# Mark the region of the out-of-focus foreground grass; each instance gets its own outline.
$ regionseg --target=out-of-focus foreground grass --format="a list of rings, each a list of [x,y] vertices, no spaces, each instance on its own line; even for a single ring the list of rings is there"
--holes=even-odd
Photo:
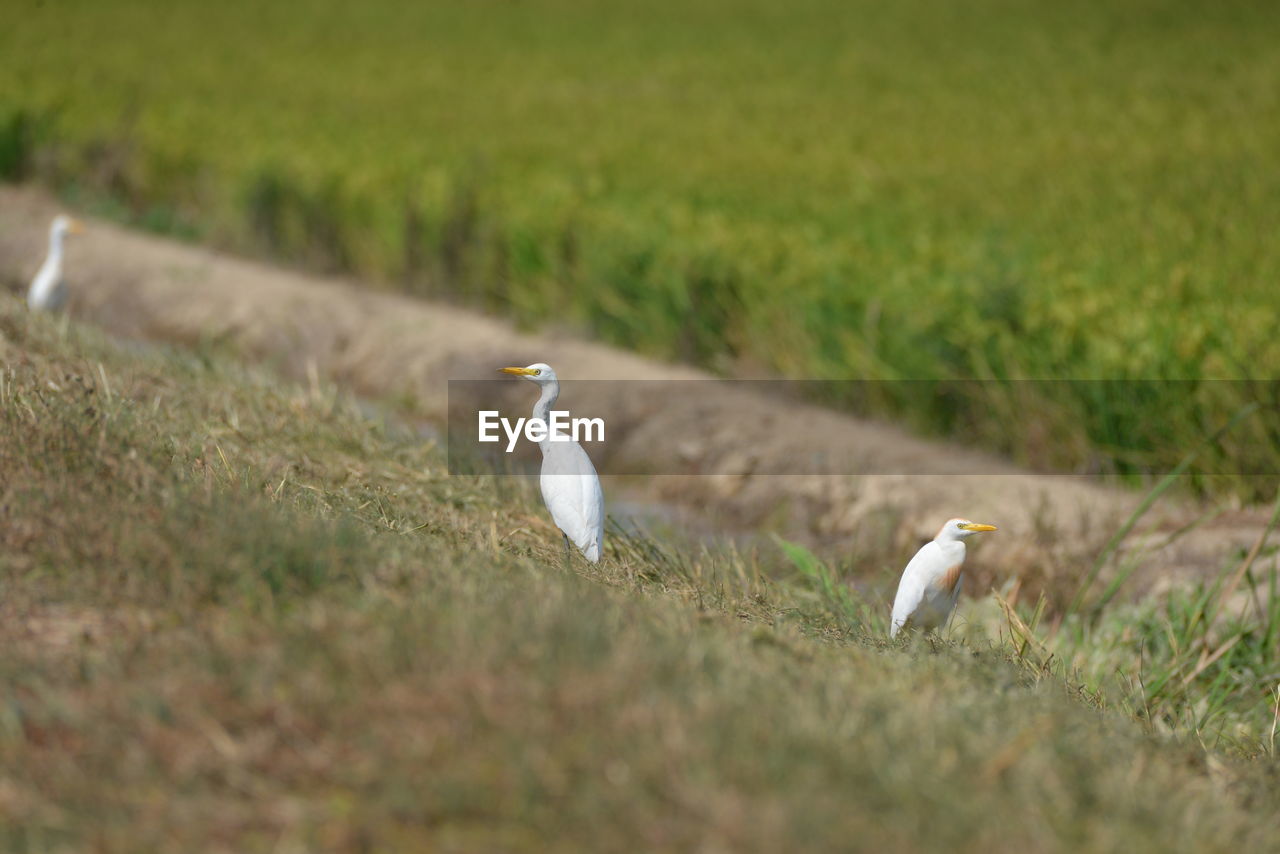
[[[927,430],[979,440],[1036,465],[1094,470],[1165,470],[1248,400],[1276,408],[1275,385],[1213,383],[1214,378],[1267,379],[1280,354],[1274,327],[1280,269],[1280,173],[1273,164],[1280,147],[1280,12],[1268,2],[1088,2],[1062,6],[1027,0],[983,0],[979,3],[704,0],[621,4],[528,0],[522,2],[188,3],[15,0],[0,32],[0,176],[43,179],[82,201],[138,222],[325,268],[339,269],[721,370],[820,378],[1136,378],[1192,380],[1111,401],[1105,386],[973,385],[943,400],[890,387],[872,406]],[[1275,471],[1280,457],[1278,419],[1257,417],[1200,457],[1192,471]],[[1204,485],[1266,499],[1270,483],[1220,478]]]
[[[1189,731],[1157,735],[1106,701],[997,644],[886,644],[879,606],[860,606],[820,568],[806,563],[808,584],[769,579],[747,555],[616,536],[600,567],[566,566],[532,489],[511,480],[448,477],[440,450],[364,417],[336,392],[287,386],[209,354],[124,350],[63,319],[28,315],[14,298],[0,297],[0,833],[7,851],[288,850],[797,850],[1269,850],[1280,843],[1271,807],[1280,791],[1272,743],[1256,729],[1249,758],[1205,749]]]

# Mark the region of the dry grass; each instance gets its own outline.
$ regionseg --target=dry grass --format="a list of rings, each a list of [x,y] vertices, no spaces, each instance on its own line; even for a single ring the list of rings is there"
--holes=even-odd
[[[291,388],[207,354],[123,351],[73,324],[27,315],[14,300],[0,296],[0,575],[5,614],[0,645],[0,845],[9,850],[748,850],[1260,850],[1280,844],[1268,805],[1280,791],[1274,763],[1227,760],[1179,738],[1157,738],[1062,680],[1019,664],[1001,648],[946,643],[893,647],[883,641],[883,616],[834,614],[820,594],[765,578],[750,557],[639,540],[618,541],[599,568],[563,567],[531,490],[509,480],[448,478],[439,451],[362,417],[332,391]]]

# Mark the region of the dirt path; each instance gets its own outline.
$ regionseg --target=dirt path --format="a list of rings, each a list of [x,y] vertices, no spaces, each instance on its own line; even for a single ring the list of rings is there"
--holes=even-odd
[[[721,474],[653,477],[641,487],[653,498],[698,507],[707,517],[736,527],[763,526],[825,545],[831,553],[895,558],[956,514],[999,524],[1001,533],[976,551],[977,591],[991,581],[1017,573],[1032,588],[1073,577],[1137,502],[1134,494],[1083,478],[1029,474],[996,458],[945,443],[920,440],[889,427],[807,405],[778,401],[735,386],[701,383],[590,383],[574,387],[573,410],[610,413],[610,453],[633,468],[655,458],[672,436],[682,437],[679,454],[689,473],[715,471]],[[448,378],[491,378],[496,365],[550,362],[563,378],[609,380],[710,380],[703,372],[644,359],[591,342],[522,334],[507,323],[456,308],[361,288],[342,280],[304,275],[96,222],[69,250],[68,279],[73,289],[72,310],[120,335],[180,342],[216,338],[301,378],[312,369],[367,396],[409,395],[432,417],[443,418]],[[1251,545],[1262,524],[1262,512],[1233,509],[1168,545],[1158,546],[1171,533],[1206,509],[1169,503],[1151,514],[1130,552],[1143,554],[1146,580],[1219,570],[1235,549]],[[42,260],[48,221],[59,208],[47,195],[27,189],[0,188],[0,280],[26,282]],[[817,457],[855,461],[844,471],[932,471],[937,475],[751,475],[785,468],[785,460]]]

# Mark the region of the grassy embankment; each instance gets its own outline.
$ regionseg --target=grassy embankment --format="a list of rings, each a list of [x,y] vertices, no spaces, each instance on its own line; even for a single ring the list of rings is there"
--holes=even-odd
[[[149,226],[367,277],[726,371],[766,371],[799,378],[1129,378],[1191,381],[1183,386],[1034,385],[998,382],[935,395],[927,387],[889,386],[867,404],[930,431],[967,437],[1044,466],[1164,471],[1249,399],[1277,406],[1275,386],[1213,383],[1212,379],[1267,380],[1280,357],[1274,326],[1280,270],[1277,88],[1280,17],[1268,2],[1091,2],[1064,7],[1028,0],[991,0],[947,8],[931,2],[660,0],[640,6],[583,2],[291,4],[68,1],[56,4],[20,3],[0,34],[0,176],[45,180],[75,199]],[[1192,471],[1275,471],[1280,455],[1279,419],[1256,417],[1201,455]],[[1270,500],[1274,482],[1225,478],[1201,484]]]
[[[292,387],[214,355],[120,348],[73,323],[28,315],[12,297],[0,296],[0,829],[5,850],[420,850],[429,842],[451,850],[565,850],[863,848],[869,850],[1263,850],[1280,845],[1271,807],[1280,791],[1273,738],[1254,698],[1232,695],[1248,736],[1224,732],[1215,716],[1199,736],[1186,727],[1221,684],[1263,666],[1256,624],[1183,693],[1096,695],[1032,659],[981,641],[887,645],[882,610],[857,600],[823,568],[796,551],[797,578],[770,580],[751,556],[616,537],[602,565],[565,567],[532,489],[517,481],[448,477],[440,450],[363,417],[335,391]],[[1148,609],[1105,613],[1098,626],[1126,625],[1123,644],[1144,645],[1149,675],[1198,641]]]

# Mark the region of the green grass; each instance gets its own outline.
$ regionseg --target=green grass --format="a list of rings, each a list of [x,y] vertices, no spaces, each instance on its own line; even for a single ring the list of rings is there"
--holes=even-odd
[[[441,450],[361,414],[333,389],[297,389],[210,352],[124,349],[64,319],[28,315],[16,299],[0,296],[0,838],[8,851],[93,850],[666,850],[1264,850],[1280,844],[1270,807],[1280,792],[1273,740],[1256,720],[1217,748],[1176,714],[1158,732],[1140,715],[1014,645],[945,641],[888,644],[883,606],[849,593],[833,571],[795,545],[783,546],[794,580],[751,554],[615,535],[602,564],[565,566],[534,491],[523,480],[448,477]],[[1137,620],[1110,605],[1102,617],[1150,636],[1177,631],[1190,609],[1177,598]],[[1259,664],[1222,657],[1219,667]]]
[[[1031,0],[983,0],[978,4],[665,0],[639,5],[528,0],[517,3],[311,3],[267,8],[240,0],[219,4],[18,0],[0,44],[0,173],[54,183],[73,201],[158,228],[378,280],[716,369],[812,378],[1128,378],[1192,380],[1114,401],[1105,387],[986,384],[931,405],[905,389],[877,403],[923,430],[964,434],[1039,466],[1165,472],[1242,405],[1255,400],[1276,414],[1275,386],[1214,384],[1216,378],[1268,380],[1280,354],[1272,320],[1277,307],[1280,119],[1274,82],[1280,74],[1280,15],[1270,2],[1094,1],[1060,8]],[[1280,449],[1275,417],[1258,417],[1199,460],[1192,472],[1276,470]],[[1271,482],[1204,478],[1197,485],[1269,500]]]

